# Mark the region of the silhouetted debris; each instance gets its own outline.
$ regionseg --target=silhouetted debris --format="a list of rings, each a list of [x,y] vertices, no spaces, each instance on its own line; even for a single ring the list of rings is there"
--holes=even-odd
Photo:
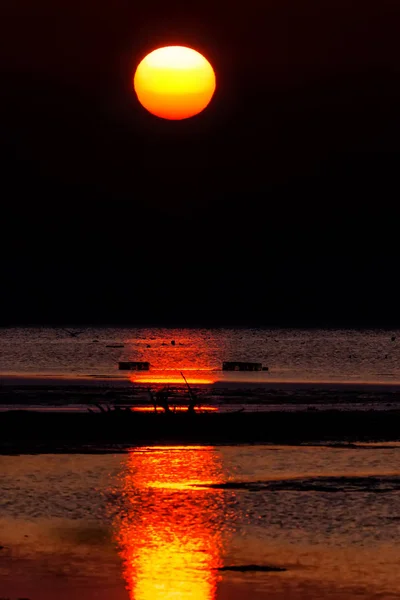
[[[157,406],[155,398],[151,390],[149,389],[148,388],[148,392],[150,399],[150,400],[154,408],[154,411],[157,412]]]
[[[223,362],[222,370],[225,371],[262,371],[262,363],[248,362]]]
[[[162,408],[166,413],[170,413],[171,409],[169,403],[170,392],[167,388],[163,388],[154,394],[149,388],[148,392],[155,411],[156,413],[158,407]]]
[[[118,363],[119,369],[120,370],[139,370],[141,371],[146,370],[146,371],[150,369],[150,364],[149,362],[139,361],[121,361]]]
[[[66,332],[67,333],[72,337],[77,337],[84,332],[82,331],[73,331],[65,328],[61,328],[61,330]]]
[[[186,378],[182,372],[181,371],[181,376],[182,376],[187,386],[189,394],[190,401],[188,407],[188,412],[191,413],[195,413],[195,407],[198,403],[198,401],[195,395],[190,387],[188,382],[187,382]]]
[[[105,346],[107,347],[105,348],[124,348],[124,344],[109,344]]]
[[[175,346],[175,340],[171,340],[171,345]]]
[[[171,411],[168,400],[170,395],[168,389],[162,389],[155,393],[157,407],[158,406],[161,406],[167,414]]]
[[[224,566],[217,569],[220,571],[247,572],[283,572],[288,570],[283,567],[274,566],[268,565],[262,565],[250,564],[248,565],[238,565]]]
[[[396,337],[394,334],[391,338],[391,340],[393,343],[396,339]]]

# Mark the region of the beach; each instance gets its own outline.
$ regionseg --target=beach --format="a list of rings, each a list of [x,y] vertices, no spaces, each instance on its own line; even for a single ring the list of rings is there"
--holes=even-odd
[[[86,600],[113,598],[120,600],[142,600],[175,599],[186,600],[293,599],[393,599],[399,596],[398,550],[400,477],[398,444],[358,445],[349,448],[325,446],[253,446],[139,446],[123,454],[113,453],[97,455],[46,454],[1,457],[0,592],[2,597],[45,600],[79,598]]]
[[[84,600],[216,600],[267,599],[392,600],[400,595],[397,543],[400,519],[400,376],[396,332],[303,331],[219,330],[86,330],[75,338],[56,329],[0,331],[0,348],[3,353],[0,392],[0,598],[39,600],[80,598]],[[223,372],[223,360],[253,360],[269,366],[266,372]],[[119,371],[118,360],[151,360],[147,372]],[[168,390],[168,404],[153,405],[158,393]]]

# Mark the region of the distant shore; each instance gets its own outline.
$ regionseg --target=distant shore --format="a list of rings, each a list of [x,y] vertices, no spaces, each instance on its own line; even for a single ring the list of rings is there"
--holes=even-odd
[[[252,444],[256,443],[291,444],[333,442],[339,443],[393,441],[400,441],[400,411],[322,411],[255,413],[206,413],[191,415],[186,413],[168,414],[114,412],[108,413],[75,413],[39,412],[19,410],[0,413],[0,453],[5,454],[47,452],[89,452],[96,448],[107,448],[111,451],[132,446],[141,446],[165,444]]]

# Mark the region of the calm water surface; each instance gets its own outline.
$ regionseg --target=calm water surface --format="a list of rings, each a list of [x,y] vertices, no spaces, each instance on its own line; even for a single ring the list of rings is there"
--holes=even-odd
[[[213,382],[223,377],[221,370],[223,361],[258,361],[269,368],[268,372],[250,375],[264,381],[335,381],[400,382],[400,333],[376,330],[365,331],[335,330],[195,329],[168,329],[144,328],[129,329],[95,328],[71,329],[78,334],[75,338],[62,329],[41,328],[13,328],[0,330],[0,374],[11,373],[19,375],[38,374],[58,376],[121,376],[125,373],[118,371],[118,360],[150,361],[152,370],[144,376],[156,379],[162,371],[173,371],[180,382],[179,370],[183,370],[189,375],[194,371],[198,371],[196,378],[199,382]],[[108,347],[123,343],[123,348]]]
[[[400,519],[400,444],[350,448],[257,446],[231,447],[187,447],[138,448],[125,455],[51,455],[0,457],[0,546],[0,597],[40,600],[79,598],[83,600],[207,600],[336,598],[385,599],[400,597],[399,547]],[[239,572],[218,570],[224,566],[253,565],[284,567],[284,572]]]

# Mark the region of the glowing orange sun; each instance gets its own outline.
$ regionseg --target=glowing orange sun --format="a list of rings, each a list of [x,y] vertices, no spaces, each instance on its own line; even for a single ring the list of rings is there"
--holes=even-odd
[[[139,63],[134,76],[134,88],[140,103],[151,113],[162,118],[172,120],[179,120],[191,117],[203,111],[210,102],[215,90],[216,84],[214,71],[207,59],[198,52],[190,48],[182,46],[168,46],[152,51]]]

